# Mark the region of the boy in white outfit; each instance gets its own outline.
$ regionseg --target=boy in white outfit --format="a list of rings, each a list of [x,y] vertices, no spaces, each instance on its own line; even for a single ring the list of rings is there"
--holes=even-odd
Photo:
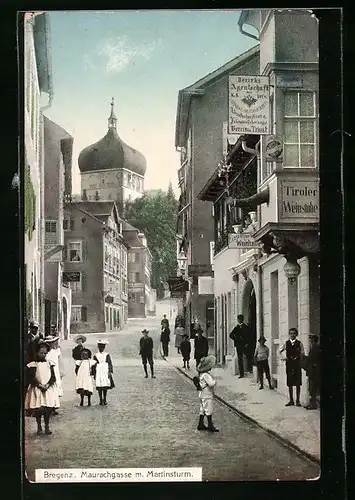
[[[219,430],[215,428],[212,421],[214,389],[216,381],[209,373],[216,362],[215,357],[210,355],[202,358],[197,368],[200,377],[194,377],[193,381],[196,387],[199,391],[200,405],[200,410],[199,423],[197,429],[200,430],[207,430],[211,432],[218,432]],[[204,417],[207,416],[208,426],[206,427],[204,423]]]

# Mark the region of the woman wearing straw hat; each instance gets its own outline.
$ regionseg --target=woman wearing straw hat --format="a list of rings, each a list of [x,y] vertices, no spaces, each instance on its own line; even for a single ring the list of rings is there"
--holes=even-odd
[[[84,347],[83,345],[86,341],[87,339],[85,335],[79,335],[73,340],[75,341],[77,345],[73,348],[72,352],[72,356],[75,361],[80,360],[81,360],[81,352]],[[92,354],[90,350],[86,348],[89,352],[89,358],[91,358]]]
[[[211,376],[210,371],[216,362],[216,358],[212,354],[201,359],[197,369],[199,373],[199,377],[194,377],[193,381],[196,387],[199,391],[200,405],[200,412],[199,421],[197,429],[200,430],[207,430],[211,432],[218,432],[219,430],[215,428],[212,421],[214,390],[216,380]],[[208,426],[206,427],[204,423],[204,417],[207,416]]]

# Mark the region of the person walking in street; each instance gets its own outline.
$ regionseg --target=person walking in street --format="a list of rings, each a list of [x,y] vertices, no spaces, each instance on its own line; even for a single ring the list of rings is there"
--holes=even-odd
[[[183,337],[185,333],[185,331],[181,323],[178,323],[178,326],[176,327],[174,332],[175,336],[175,346],[177,350],[178,354],[180,354],[180,348]]]
[[[84,348],[83,344],[85,343],[87,339],[85,335],[78,335],[75,339],[76,345],[77,343],[76,347],[73,348],[72,352],[72,356],[74,360],[81,360],[81,352]],[[90,350],[86,348],[89,352],[89,358],[91,358],[92,354]]]
[[[190,369],[190,363],[189,365],[190,360],[191,348],[191,343],[189,339],[187,334],[186,333],[183,337],[183,341],[181,343],[180,348],[183,359],[183,368],[186,369]]]
[[[166,316],[166,313],[165,315],[164,313],[163,318],[161,321],[161,326],[163,330],[163,326],[164,328],[165,326],[169,328],[169,321]]]
[[[203,331],[201,327],[197,329],[197,336],[195,337],[194,348],[194,358],[196,362],[196,370],[202,358],[207,356],[208,354],[208,342],[207,338],[203,336]]]
[[[50,435],[52,432],[49,427],[50,416],[55,408],[60,406],[58,393],[56,383],[56,378],[54,370],[54,363],[46,359],[48,351],[48,346],[45,343],[37,345],[36,360],[28,363],[26,368],[27,372],[27,379],[29,383],[27,390],[24,407],[25,407],[26,416],[32,416],[36,418],[38,435],[43,433],[42,424],[42,415],[44,420],[45,430],[45,434]]]
[[[56,384],[58,392],[59,397],[62,397],[63,395],[62,379],[64,374],[62,361],[61,350],[58,342],[60,337],[56,336],[47,336],[44,340],[48,346],[49,350],[47,356],[47,360],[54,362],[54,371],[56,379]],[[58,415],[57,409],[53,409],[53,415]]]
[[[264,386],[263,377],[264,372],[269,385],[269,387],[272,391],[274,389],[272,385],[269,365],[268,361],[269,355],[269,348],[265,345],[266,339],[262,335],[258,340],[258,344],[255,350],[254,357],[255,363],[257,367],[258,375],[260,384],[259,389],[263,389]]]
[[[247,356],[246,347],[248,340],[250,336],[248,326],[244,322],[244,315],[238,315],[237,317],[238,323],[232,331],[229,336],[233,341],[237,352],[239,373],[239,378],[244,378],[244,355]],[[249,369],[249,362],[248,367]]]
[[[212,432],[219,432],[219,429],[215,428],[212,420],[213,410],[214,390],[216,381],[212,376],[210,372],[216,362],[216,358],[211,355],[201,359],[200,363],[198,367],[199,376],[193,378],[194,385],[199,390],[200,408],[200,412],[199,421],[197,429],[200,430],[206,430]],[[207,416],[208,425],[206,427],[204,423],[204,417]]]
[[[293,389],[294,385],[296,388],[296,406],[301,406],[300,399],[300,393],[302,382],[301,361],[304,356],[304,345],[297,339],[298,331],[295,327],[289,330],[289,338],[286,342],[280,349],[280,353],[286,352],[286,371],[287,385],[289,389],[289,395],[290,399],[286,406],[294,406]]]
[[[142,333],[143,335],[140,340],[140,349],[139,353],[141,356],[145,374],[145,378],[148,378],[147,363],[149,363],[151,372],[151,377],[156,378],[154,374],[153,350],[153,341],[151,337],[149,337],[149,331],[143,328]]]
[[[91,359],[91,353],[89,349],[83,348],[81,351],[81,359],[76,361],[75,371],[76,377],[76,392],[81,396],[80,406],[84,406],[84,397],[87,396],[87,406],[91,406],[91,397],[93,393],[93,383],[92,378],[93,372],[93,368],[98,361]]]
[[[169,352],[168,348],[170,341],[170,330],[168,325],[167,327],[165,323],[163,327],[162,325],[162,328],[160,340],[162,345],[163,353],[164,357],[167,357]]]
[[[95,384],[99,395],[100,405],[107,405],[107,393],[108,389],[112,389],[114,387],[113,378],[113,366],[110,354],[107,352],[105,350],[108,343],[105,339],[97,341],[98,352],[94,356],[93,360],[97,362],[93,365],[93,371],[95,379]]]
[[[308,355],[305,362],[306,374],[308,378],[310,400],[309,404],[305,408],[308,410],[312,410],[317,409],[317,397],[319,393],[320,385],[320,347],[318,341],[318,336],[313,334],[309,335],[310,342],[310,346]]]

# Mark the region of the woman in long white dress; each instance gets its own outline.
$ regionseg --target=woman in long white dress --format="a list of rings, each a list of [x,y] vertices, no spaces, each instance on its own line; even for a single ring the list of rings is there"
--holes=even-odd
[[[98,392],[100,400],[100,405],[107,405],[107,393],[108,389],[112,389],[114,386],[112,375],[113,371],[113,367],[111,358],[109,353],[105,352],[105,349],[108,342],[104,340],[99,340],[97,343],[98,347],[98,351],[93,358],[96,362],[94,367],[95,377],[95,382],[96,388]]]
[[[75,369],[76,377],[76,391],[81,397],[80,407],[84,405],[84,398],[86,395],[88,401],[87,406],[91,406],[91,397],[93,392],[92,369],[98,361],[90,359],[91,353],[89,349],[83,348],[81,351],[81,360],[76,360],[76,365]]]
[[[37,434],[43,434],[41,422],[43,416],[46,434],[52,434],[49,428],[49,422],[53,409],[60,406],[58,393],[56,385],[56,381],[53,362],[46,359],[49,347],[45,344],[39,344],[36,355],[36,360],[28,363],[26,368],[27,372],[27,379],[29,382],[25,399],[25,408],[26,416],[35,416],[37,423]]]
[[[46,358],[54,363],[54,370],[56,379],[56,383],[59,397],[63,397],[62,376],[63,378],[62,367],[61,350],[58,343],[59,338],[57,335],[56,337],[52,336],[47,336],[49,337],[45,337],[45,341],[49,347],[49,351]],[[53,414],[57,414],[56,410],[54,410]]]

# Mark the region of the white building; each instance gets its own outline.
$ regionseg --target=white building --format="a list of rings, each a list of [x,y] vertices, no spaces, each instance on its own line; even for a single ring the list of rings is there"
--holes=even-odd
[[[33,15],[29,13],[25,19],[24,48],[24,79],[25,91],[24,134],[25,166],[23,183],[25,192],[25,275],[24,279],[26,288],[26,314],[28,319],[38,320],[43,330],[44,324],[44,256],[43,252],[44,244],[44,195],[43,142],[43,109],[51,105],[52,95],[52,83],[50,45],[50,33],[49,18],[47,13]]]
[[[270,78],[271,133],[283,144],[283,154],[278,161],[266,161],[266,136],[249,135],[239,138],[226,158],[233,168],[223,187],[216,172],[199,194],[199,199],[214,202],[215,232],[214,286],[216,304],[217,356],[222,364],[235,354],[229,334],[236,321],[237,314],[243,314],[254,332],[255,340],[261,333],[266,337],[270,348],[270,366],[275,385],[279,391],[287,394],[285,368],[278,349],[287,340],[289,328],[296,328],[307,352],[309,333],[320,334],[319,298],[319,212],[318,125],[318,30],[317,21],[308,10],[296,10],[242,11],[239,22],[240,30],[246,35],[245,25],[253,26],[255,34],[250,35],[260,43],[260,67],[259,74]],[[228,244],[228,234],[235,232],[233,227],[242,234],[249,233],[254,246],[249,249],[237,249]],[[302,399],[307,400],[306,380],[304,376]],[[229,194],[225,191],[229,183]]]

